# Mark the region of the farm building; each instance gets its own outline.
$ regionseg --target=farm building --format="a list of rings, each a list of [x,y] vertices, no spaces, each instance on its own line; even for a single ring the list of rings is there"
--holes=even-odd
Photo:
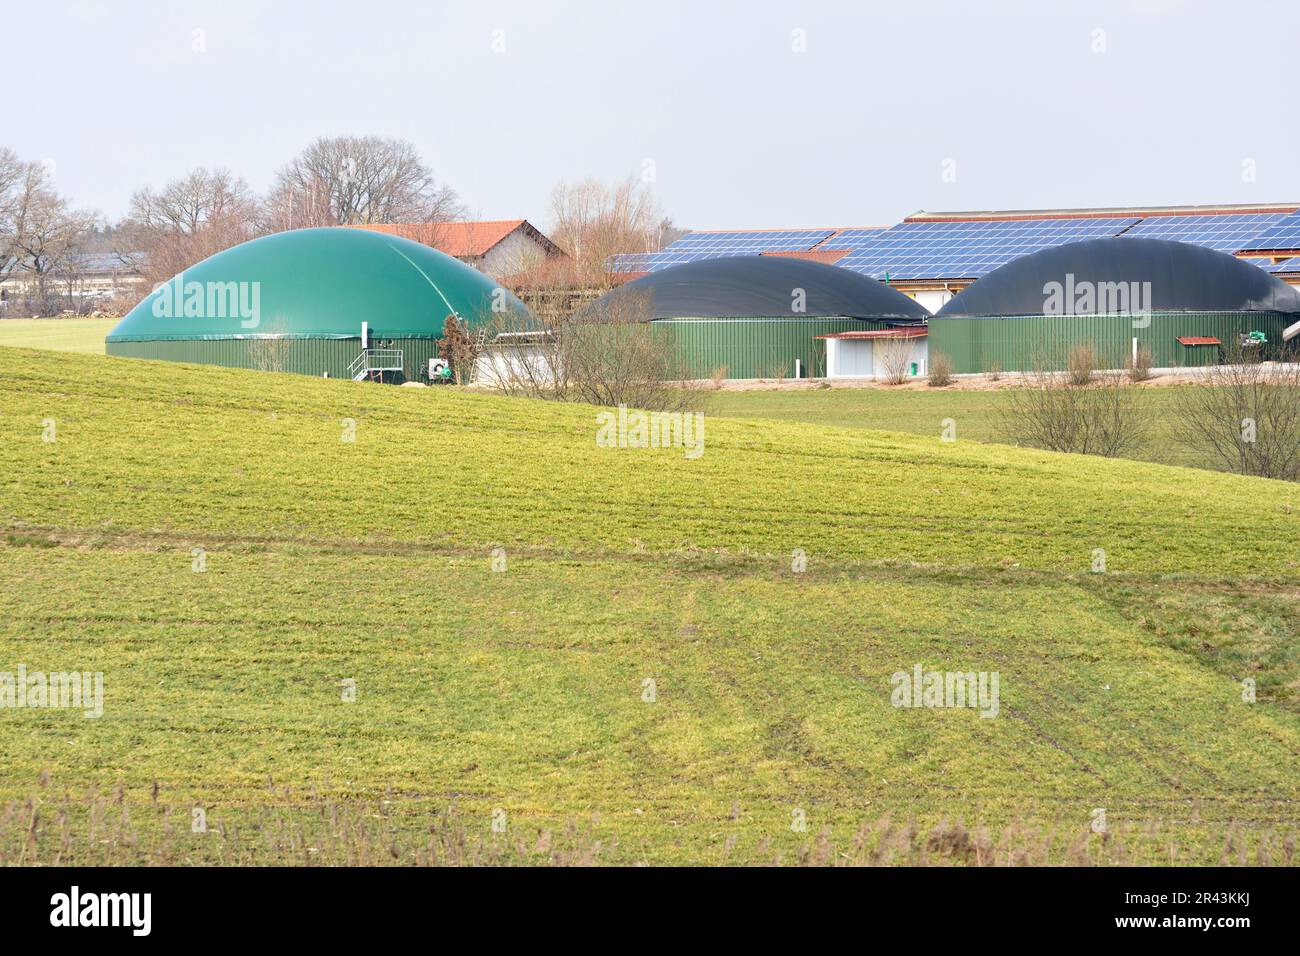
[[[1234,255],[1289,282],[1300,285],[1300,206],[1293,203],[1269,203],[939,212],[920,211],[891,226],[691,231],[660,251],[614,256],[609,266],[616,272],[652,272],[703,259],[741,255],[797,257],[827,263],[883,281],[936,312],[957,293],[996,269],[1020,257],[1057,245],[1104,237],[1159,238],[1190,243]]]
[[[548,262],[569,258],[562,249],[526,219],[487,221],[464,221],[358,225],[353,227],[405,238],[434,248],[497,279],[529,272]]]
[[[526,317],[528,312],[515,297],[475,269],[420,243],[377,232],[340,228],[317,228],[278,233],[232,247],[196,264],[143,299],[105,338],[108,355],[189,362],[340,377],[420,380],[427,377],[429,360],[437,356],[447,316],[456,314],[474,331],[502,310]]]
[[[827,264],[790,257],[742,256],[691,262],[647,274],[601,297],[586,310],[589,316],[607,315],[623,306],[644,311],[644,319],[673,337],[688,373],[701,378],[721,373],[727,378],[821,377],[827,374],[827,335],[920,325],[929,313],[923,306],[875,280]]]
[[[1300,291],[1254,265],[1206,247],[1162,239],[1136,238],[1103,238],[1054,246],[1016,259],[986,275],[951,300],[928,323],[930,352],[949,355],[957,372],[972,373],[1000,369],[1063,368],[1070,348],[1083,342],[1093,345],[1100,368],[1121,368],[1140,345],[1150,349],[1154,366],[1167,367],[1217,364],[1224,349],[1246,340],[1266,356],[1275,354],[1285,336],[1299,333]]]

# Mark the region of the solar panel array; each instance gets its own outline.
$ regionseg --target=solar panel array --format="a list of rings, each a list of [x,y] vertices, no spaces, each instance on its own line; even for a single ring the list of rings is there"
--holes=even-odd
[[[1270,271],[1277,273],[1296,273],[1300,272],[1300,257],[1293,257],[1273,266]]]
[[[851,250],[835,264],[873,277],[900,280],[974,279],[1023,255],[1064,243],[1116,236],[1166,239],[1191,243],[1229,253],[1251,249],[1300,249],[1300,211],[1293,213],[1237,213],[1083,218],[989,219],[953,221],[921,220],[904,222],[889,228],[807,229],[689,233],[659,252],[618,255],[609,260],[613,271],[653,272],[687,262],[717,257],[821,249]],[[1271,272],[1297,272],[1296,261],[1275,265],[1269,259],[1255,258],[1252,263]]]
[[[1180,215],[1156,216],[1145,218],[1123,233],[1123,237],[1150,238],[1187,242],[1230,253],[1245,248],[1261,233],[1276,226],[1289,216],[1285,213],[1265,213],[1261,214]]]
[[[1254,237],[1239,249],[1300,249],[1300,211],[1286,215],[1280,216],[1277,222]]]
[[[837,262],[838,266],[878,278],[905,279],[943,279],[976,278],[1016,258],[1055,245],[1115,235],[1140,221],[1137,217],[1108,218],[940,221],[904,222],[880,233]]]

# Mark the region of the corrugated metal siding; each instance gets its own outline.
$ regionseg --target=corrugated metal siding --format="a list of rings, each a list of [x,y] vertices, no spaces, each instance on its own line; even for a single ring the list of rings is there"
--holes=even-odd
[[[825,342],[815,336],[843,331],[887,328],[883,321],[820,317],[803,319],[764,318],[746,319],[688,318],[655,320],[654,326],[673,335],[690,374],[704,379],[725,366],[727,378],[769,378],[794,376],[796,359],[801,360],[804,378],[825,376],[826,360]]]
[[[348,367],[360,355],[361,343],[358,337],[353,339],[332,339],[303,338],[274,340],[256,339],[185,340],[105,343],[107,355],[306,374],[318,377],[326,373],[332,378],[346,378]],[[386,339],[373,338],[370,343],[371,348],[400,348],[403,352],[404,378],[419,381],[426,377],[428,359],[438,354],[438,340],[419,338]]]
[[[1040,364],[1047,369],[1064,369],[1068,350],[1078,343],[1089,342],[1094,346],[1100,368],[1122,368],[1132,352],[1132,337],[1151,349],[1155,367],[1174,367],[1194,361],[1206,365],[1207,359],[1199,351],[1179,345],[1176,337],[1195,335],[1219,337],[1224,343],[1234,342],[1238,332],[1263,331],[1269,340],[1268,355],[1281,343],[1281,332],[1287,323],[1279,313],[1237,312],[1232,313],[1152,313],[1147,326],[1135,328],[1132,315],[999,317],[964,319],[932,319],[929,324],[931,356],[938,351],[952,358],[957,373],[987,372],[995,363],[1005,370],[1029,370]]]

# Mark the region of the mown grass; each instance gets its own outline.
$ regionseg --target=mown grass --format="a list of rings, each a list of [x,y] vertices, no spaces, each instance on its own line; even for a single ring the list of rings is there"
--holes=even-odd
[[[103,355],[105,349],[104,339],[108,332],[118,323],[117,319],[63,318],[0,319],[0,347],[35,348]]]
[[[1101,862],[1291,862],[1299,791],[1294,486],[1192,471],[851,430],[708,419],[705,455],[596,448],[594,409],[234,371],[26,352],[1,366],[0,667],[104,672],[104,717],[57,710],[0,710],[2,860],[113,862],[989,862]],[[914,666],[1000,673],[1000,712],[893,708],[889,675]],[[1095,547],[1106,548],[1109,574],[1088,574]],[[188,831],[193,806],[208,813],[209,833]],[[1096,808],[1106,808],[1108,835],[1088,830]],[[355,443],[341,441],[343,417],[356,420]],[[1243,678],[1256,678],[1257,702],[1242,699]],[[491,570],[494,546],[505,546],[506,570]],[[807,551],[807,571],[792,570],[792,549]],[[192,548],[205,548],[206,571],[194,572]]]

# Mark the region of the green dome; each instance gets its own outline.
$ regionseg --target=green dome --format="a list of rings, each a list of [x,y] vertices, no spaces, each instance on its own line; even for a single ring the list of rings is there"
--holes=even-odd
[[[416,242],[368,230],[336,227],[297,230],[261,237],[215,254],[190,268],[140,301],[105,338],[108,343],[166,340],[205,340],[281,336],[293,338],[358,338],[364,321],[375,338],[441,338],[446,317],[454,312],[473,327],[503,309],[527,316],[527,307],[485,275],[451,257]]]

